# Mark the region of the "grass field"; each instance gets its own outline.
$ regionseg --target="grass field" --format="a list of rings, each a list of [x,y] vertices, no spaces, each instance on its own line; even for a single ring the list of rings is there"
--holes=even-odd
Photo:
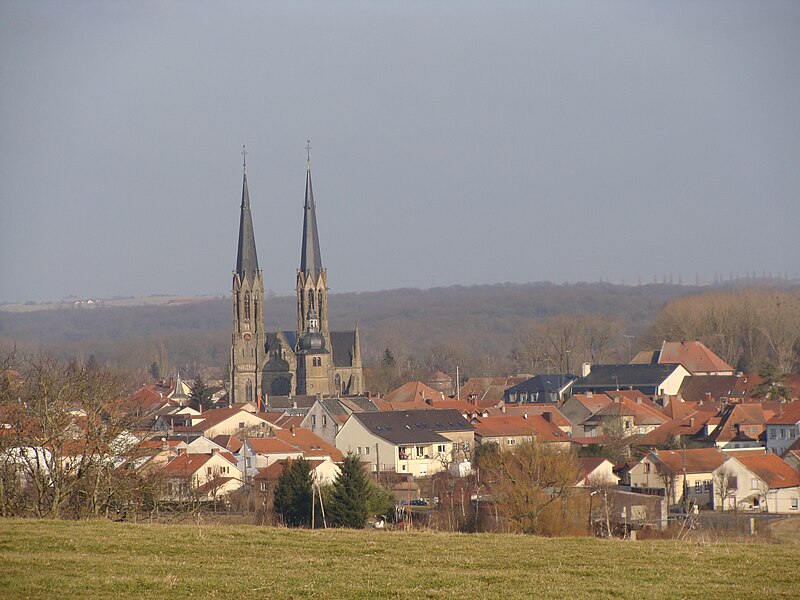
[[[796,545],[676,542],[672,541],[611,541],[583,538],[551,539],[510,535],[331,530],[323,531],[290,530],[249,526],[179,525],[139,525],[94,521],[64,521],[0,520],[0,598],[156,598],[189,597],[237,598],[634,598],[638,600],[678,598],[800,598],[800,578]]]

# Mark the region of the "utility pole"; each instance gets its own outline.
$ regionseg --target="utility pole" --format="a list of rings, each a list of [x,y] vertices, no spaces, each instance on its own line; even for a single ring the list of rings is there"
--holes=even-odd
[[[376,462],[376,481],[379,485],[380,483],[380,471],[379,448],[379,444],[377,443],[375,444]]]

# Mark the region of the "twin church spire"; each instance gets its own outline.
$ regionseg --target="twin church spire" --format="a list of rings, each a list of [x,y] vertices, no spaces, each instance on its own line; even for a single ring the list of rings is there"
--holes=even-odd
[[[240,219],[237,260],[236,263],[236,272],[242,280],[247,276],[252,282],[259,270],[250,205],[246,169],[246,150],[243,145],[242,154],[244,158],[243,163],[243,184],[242,197],[240,211]]]
[[[310,163],[310,140],[306,148],[308,153],[307,160],[307,172],[304,209],[303,234],[300,271],[307,276],[315,277],[323,270],[317,224]]]

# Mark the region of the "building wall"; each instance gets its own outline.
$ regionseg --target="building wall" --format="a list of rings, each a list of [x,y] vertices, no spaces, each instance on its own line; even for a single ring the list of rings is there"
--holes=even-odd
[[[767,451],[775,454],[782,455],[800,436],[800,424],[788,425],[784,424],[778,425],[767,424],[766,429],[766,443]]]
[[[717,508],[721,505],[723,510],[751,510],[773,514],[800,514],[800,487],[769,489],[768,485],[735,459],[728,459],[721,468],[726,468],[736,476],[736,485],[724,503],[720,503],[720,498],[714,498]]]

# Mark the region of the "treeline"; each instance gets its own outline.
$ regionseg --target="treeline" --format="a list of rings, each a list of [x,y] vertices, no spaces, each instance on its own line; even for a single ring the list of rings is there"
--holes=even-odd
[[[710,292],[700,296],[677,299],[669,303],[658,315],[649,335],[649,340],[653,345],[663,339],[674,340],[701,340],[713,351],[731,365],[744,372],[755,373],[772,366],[783,374],[800,370],[800,287],[786,290],[752,289]]]
[[[737,367],[756,368],[774,355],[782,365],[787,366],[786,343],[766,321],[757,325],[750,319],[750,332],[729,348],[731,335],[718,332],[731,330],[733,319],[721,323],[701,315],[702,297],[729,298],[731,306],[745,300],[748,306],[767,305],[751,298],[773,292],[655,284],[632,287],[603,283],[556,284],[542,283],[398,290],[330,295],[331,329],[351,329],[357,320],[360,324],[364,362],[378,368],[387,348],[392,352],[395,372],[404,377],[423,377],[435,368],[453,372],[458,364],[463,376],[577,370],[582,361],[600,362],[627,361],[637,349],[656,348],[662,339],[700,339]],[[22,313],[0,312],[0,345],[62,356],[130,370],[144,378],[155,361],[164,375],[177,369],[189,376],[199,372],[222,377],[227,371],[232,317],[229,298],[176,306],[100,307],[92,309],[67,309]],[[292,329],[296,322],[294,297],[269,297],[266,307],[266,325],[269,330]],[[797,286],[774,291],[788,298],[797,298]],[[760,313],[755,308],[744,311],[749,318]]]

